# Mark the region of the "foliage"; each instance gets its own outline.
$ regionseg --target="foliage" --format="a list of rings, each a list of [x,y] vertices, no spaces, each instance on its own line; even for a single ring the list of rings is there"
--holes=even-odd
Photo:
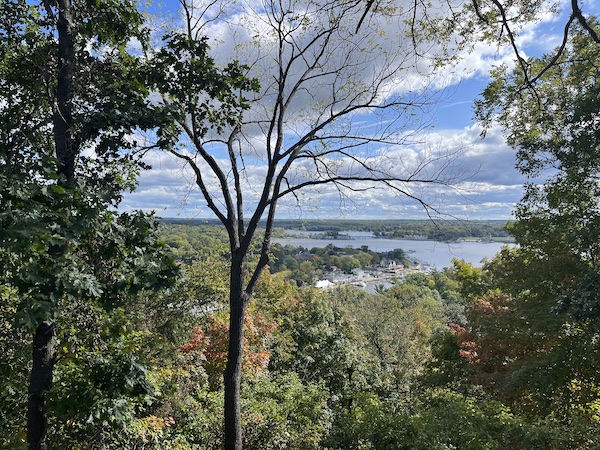
[[[182,264],[178,266],[179,274],[174,285],[170,289],[152,293],[145,291],[141,295],[130,297],[127,302],[128,313],[141,329],[158,333],[168,342],[179,347],[189,340],[191,330],[195,327],[206,324],[206,313],[218,313],[224,309],[228,293],[227,268],[226,262],[217,254],[204,258],[199,258],[190,264]],[[214,247],[216,253],[218,247]]]
[[[356,397],[353,407],[340,420],[339,428],[333,430],[327,448],[376,449],[399,449],[416,450],[465,448],[474,450],[485,449],[529,448],[523,438],[523,423],[511,413],[509,409],[500,403],[489,399],[465,396],[446,389],[437,388],[425,391],[405,405],[395,408],[371,394],[365,394]]]
[[[0,97],[0,282],[15,292],[19,304],[10,321],[33,332],[33,365],[24,369],[30,371],[28,394],[27,437],[32,448],[48,448],[47,435],[58,443],[70,433],[58,431],[65,422],[56,422],[62,406],[50,392],[55,368],[58,381],[54,391],[65,394],[64,400],[76,409],[60,377],[62,370],[72,375],[73,389],[87,384],[86,393],[96,390],[91,396],[96,419],[106,424],[116,418],[121,427],[127,422],[129,401],[150,388],[144,380],[144,369],[129,350],[100,356],[95,348],[60,348],[63,331],[57,332],[57,322],[70,321],[62,312],[75,304],[94,310],[100,303],[107,309],[119,308],[129,295],[170,284],[177,271],[167,249],[156,240],[156,220],[142,213],[127,214],[115,212],[123,191],[134,187],[136,176],[144,166],[135,135],[156,126],[158,118],[148,104],[148,91],[140,81],[137,59],[127,46],[129,40],[146,41],[142,16],[132,2],[97,1],[51,1],[34,4],[20,0],[0,2]],[[69,361],[57,358],[63,351],[81,356],[88,366],[69,367]],[[79,323],[70,322],[69,335],[77,334],[85,319],[74,313]],[[91,376],[102,371],[115,380],[116,385],[96,380]],[[87,428],[75,413],[74,434]],[[46,400],[56,415],[46,420]],[[83,401],[80,408],[89,409],[93,407]]]
[[[41,322],[54,320],[57,302],[65,296],[98,298],[103,292],[89,266],[79,258],[78,251],[84,241],[89,245],[95,238],[94,231],[116,237],[125,227],[132,237],[136,228],[138,242],[145,226],[151,235],[152,221],[144,225],[142,215],[119,216],[107,209],[118,205],[122,190],[132,188],[136,174],[143,165],[132,151],[138,144],[129,137],[136,131],[150,128],[157,122],[147,104],[147,91],[140,83],[136,60],[124,47],[125,37],[144,39],[144,32],[140,30],[142,16],[130,3],[99,2],[96,6],[76,1],[71,26],[77,48],[73,70],[73,90],[70,94],[73,128],[69,131],[73,145],[71,158],[76,161],[76,180],[62,180],[60,155],[55,155],[52,128],[54,114],[57,54],[54,38],[54,5],[48,4],[49,9],[16,0],[1,3],[3,32],[0,48],[3,104],[0,110],[0,163],[2,167],[0,179],[0,241],[6,252],[2,276],[23,294],[22,323],[34,328]],[[144,264],[140,253],[134,263]],[[135,261],[124,259],[131,267]],[[115,241],[114,246],[128,243]],[[68,247],[68,252],[57,250]],[[144,270],[157,270],[147,266]]]
[[[600,169],[597,114],[598,92],[597,82],[599,50],[597,45],[589,40],[587,31],[577,27],[576,32],[571,36],[559,61],[543,73],[532,90],[522,90],[523,73],[516,69],[512,74],[505,68],[496,74],[495,80],[485,91],[478,107],[479,117],[485,121],[496,120],[507,132],[507,141],[518,148],[518,168],[533,181],[527,184],[525,194],[516,211],[518,220],[513,224],[511,230],[522,250],[520,257],[528,269],[520,278],[527,278],[535,295],[552,297],[555,303],[560,295],[561,307],[574,310],[583,318],[593,316],[596,311],[592,280],[597,273],[598,233],[598,213],[597,176]],[[532,60],[532,64],[543,67],[548,64],[551,55]],[[543,183],[536,182],[535,177],[542,177]],[[591,26],[597,28],[597,23],[592,21]]]
[[[176,124],[192,120],[190,133],[203,137],[211,130],[222,131],[225,126],[236,126],[242,111],[248,108],[248,100],[237,93],[244,91],[256,91],[259,83],[254,79],[249,79],[244,75],[248,68],[232,61],[224,68],[219,68],[209,53],[208,38],[203,36],[195,39],[190,33],[174,31],[163,36],[163,44],[150,59],[146,68],[149,85],[162,95],[164,111],[168,119],[159,130],[158,135],[163,148],[173,148],[178,141],[181,130]]]
[[[501,221],[458,221],[448,220],[444,221],[418,220],[382,220],[352,219],[346,218],[342,220],[325,219],[313,220],[295,220],[277,219],[275,225],[279,228],[308,231],[331,233],[340,232],[357,231],[372,232],[376,237],[397,238],[413,238],[417,236],[424,236],[428,239],[443,241],[452,241],[462,238],[505,238],[509,236],[505,229],[506,223]]]
[[[327,434],[330,416],[327,406],[327,391],[322,389],[320,385],[302,382],[296,373],[291,372],[277,375],[271,378],[264,375],[249,379],[245,386],[243,408],[244,448],[249,449],[294,449],[301,450],[320,449],[323,436]]]
[[[54,385],[47,398],[50,415],[49,437],[56,448],[87,448],[103,441],[107,448],[121,448],[126,438],[131,420],[141,414],[153,397],[154,389],[147,379],[144,362],[139,352],[144,336],[132,329],[121,308],[107,313],[99,306],[83,300],[66,302],[60,307],[59,326],[59,354],[55,370]],[[14,310],[2,316],[8,325],[4,337],[13,335],[12,341],[3,341],[3,347],[8,353],[0,366],[5,384],[0,397],[1,410],[11,414],[1,414],[0,419],[2,446],[8,448],[24,448],[25,436],[24,413],[26,409],[27,371],[30,364],[30,336],[14,326]],[[6,307],[15,309],[16,301],[2,303],[4,313]],[[21,334],[20,340],[14,339]]]
[[[25,421],[26,407],[27,377],[30,355],[30,336],[22,329],[15,326],[14,320],[19,302],[15,291],[4,286],[0,285],[0,344],[3,354],[0,360],[0,377],[3,381],[0,390],[0,447],[9,449],[24,448],[25,436],[23,425]]]
[[[260,318],[248,327],[257,329],[247,334],[247,355],[268,355],[268,366],[245,359],[242,422],[245,448],[409,448],[519,448],[580,449],[594,436],[593,418],[597,413],[595,390],[598,367],[581,361],[596,357],[592,338],[597,332],[593,326],[565,329],[558,342],[562,348],[540,366],[538,360],[520,360],[516,349],[536,348],[527,335],[512,340],[520,325],[510,325],[514,301],[492,289],[482,297],[470,296],[470,303],[459,294],[470,281],[451,268],[445,272],[413,275],[391,290],[370,295],[350,287],[329,292],[294,286],[281,274],[265,273],[258,285],[249,316]],[[123,306],[106,312],[83,301],[63,310],[61,345],[67,350],[57,367],[56,390],[51,403],[58,421],[53,427],[54,441],[72,449],[95,438],[107,448],[219,449],[222,445],[222,369],[226,324],[221,306],[227,295],[226,264],[222,264],[221,244],[216,240],[192,265],[181,268],[184,275],[171,291],[156,293],[145,291],[122,297]],[[481,270],[475,280],[486,279],[486,286],[495,286],[497,277],[507,270],[497,261]],[[466,304],[468,322],[444,332],[449,312]],[[556,403],[556,384],[568,383],[569,389],[560,395],[569,402]],[[114,375],[114,387],[101,383],[100,372]],[[72,416],[68,430],[59,423],[64,413]],[[221,350],[206,351],[210,342],[219,343]],[[467,351],[477,351],[479,362],[467,355]],[[460,266],[463,273],[472,273],[473,268]],[[135,370],[136,364],[146,368],[146,373]],[[81,333],[77,326],[97,332]],[[191,331],[201,325],[202,334]],[[72,398],[80,399],[74,409]],[[86,422],[92,414],[95,423]]]
[[[597,313],[598,298],[594,287],[597,279],[598,215],[597,177],[599,172],[597,104],[598,46],[590,41],[588,31],[577,26],[567,40],[558,60],[549,65],[555,55],[547,55],[531,60],[530,66],[536,70],[544,67],[534,85],[526,86],[520,65],[513,72],[504,67],[496,73],[493,81],[484,92],[477,111],[479,118],[486,123],[497,122],[507,131],[507,141],[518,149],[518,168],[531,179],[516,210],[517,220],[509,227],[520,247],[504,251],[486,267],[493,285],[500,289],[500,293],[480,297],[470,307],[472,341],[477,347],[476,370],[486,372],[484,387],[506,396],[526,414],[561,423],[589,429],[596,423],[593,404],[598,401],[597,358],[596,325],[592,319]],[[587,440],[584,433],[574,441]],[[596,30],[597,22],[591,21],[590,26]]]
[[[268,368],[273,372],[278,373],[295,372],[304,383],[324,384],[331,395],[340,396],[348,389],[358,356],[355,343],[352,338],[351,330],[347,319],[332,297],[317,290],[312,289],[301,292],[299,296],[288,302],[284,309],[279,309],[279,319],[276,338],[282,343],[274,349]]]
[[[431,343],[431,350],[432,356],[430,360],[425,363],[424,370],[417,378],[417,389],[443,387],[462,394],[466,394],[476,389],[475,385],[471,382],[471,376],[474,369],[468,358],[466,358],[464,353],[465,349],[460,347],[464,340],[460,339],[468,334],[465,328],[451,323],[448,330],[440,330],[432,336]]]
[[[227,238],[225,232],[220,228],[214,225],[193,225],[187,222],[179,224],[172,224],[166,219],[160,219],[163,225],[161,229],[161,240],[167,244],[177,259],[189,264],[196,260],[211,260],[224,259],[228,254],[228,250],[226,247]]]
[[[475,267],[463,260],[453,259],[453,267],[452,274],[458,284],[458,289],[462,298],[468,301],[485,294],[490,290],[487,273],[480,268]]]
[[[207,324],[206,330],[199,326],[192,330],[189,341],[180,348],[183,353],[201,352],[203,356],[204,366],[211,384],[216,385],[221,384],[227,358],[228,330],[228,319],[224,314],[216,316],[209,313],[206,318]],[[266,344],[269,340],[275,325],[267,321],[265,317],[260,312],[252,311],[245,316],[244,359],[242,366],[244,371],[250,374],[261,373],[268,366],[270,353]]]
[[[395,286],[386,292],[374,295],[350,296],[344,291],[340,292],[344,307],[352,323],[356,341],[360,342],[362,351],[368,355],[367,360],[362,368],[363,376],[368,382],[366,389],[388,399],[400,399],[410,390],[412,378],[422,370],[422,364],[430,357],[429,342],[432,334],[446,323],[442,302],[437,292],[406,282]]]
[[[560,426],[570,424],[581,433],[574,441],[579,442],[594,438],[586,436],[596,423],[593,404],[598,401],[596,370],[596,326],[592,318],[597,315],[598,299],[595,287],[597,278],[598,214],[597,176],[599,171],[597,106],[598,100],[598,46],[589,39],[588,31],[577,26],[566,41],[559,58],[549,65],[555,56],[548,55],[532,60],[530,66],[535,72],[546,67],[533,86],[523,89],[524,73],[519,69],[512,72],[505,68],[499,70],[478,104],[478,115],[486,124],[496,120],[507,132],[508,142],[518,148],[518,168],[531,179],[516,212],[517,220],[510,228],[520,246],[517,250],[503,252],[489,268],[496,284],[513,298],[502,313],[477,314],[474,318],[478,334],[477,342],[493,341],[499,322],[506,331],[499,342],[505,347],[511,346],[499,385],[508,390],[513,399],[527,414],[540,415]],[[568,448],[578,448],[582,443],[568,443]],[[498,352],[498,344],[488,349],[483,351]],[[593,20],[588,23],[597,30],[597,23]],[[492,375],[498,377],[498,370],[491,369]]]
[[[31,336],[28,331],[53,321],[58,325],[54,386],[45,396],[50,414],[49,435],[54,448],[221,449],[224,441],[223,376],[233,315],[240,317],[241,419],[245,449],[494,449],[507,448],[596,449],[600,416],[600,372],[598,270],[598,51],[582,32],[571,37],[557,65],[547,66],[550,56],[531,60],[531,68],[545,68],[533,88],[523,90],[524,73],[500,68],[478,107],[483,121],[496,120],[507,130],[509,142],[519,148],[519,168],[533,178],[509,228],[520,248],[506,250],[479,269],[459,260],[445,272],[412,275],[388,290],[369,294],[349,287],[327,292],[299,286],[335,265],[345,271],[407,256],[400,250],[381,256],[367,249],[299,249],[270,245],[277,199],[304,186],[286,172],[266,187],[265,202],[247,222],[241,214],[243,170],[236,166],[239,136],[251,103],[243,93],[256,94],[259,86],[238,61],[221,67],[209,56],[207,41],[190,24],[187,33],[165,33],[162,47],[150,52],[138,10],[130,2],[76,0],[73,25],[76,47],[72,96],[76,174],[71,183],[64,180],[52,135],[58,60],[54,24],[57,2],[35,5],[19,0],[0,2],[0,278],[0,379],[0,447],[23,449]],[[222,197],[212,197],[199,169],[197,175],[208,199],[230,204],[221,221],[228,229],[171,225],[161,229],[152,215],[114,212],[123,190],[131,188],[143,163],[135,153],[137,132],[158,127],[158,143],[187,160],[178,134],[185,133],[219,178]],[[337,166],[324,164],[340,142],[339,131],[317,113],[315,134],[296,133],[296,145],[275,124],[287,123],[286,109],[302,82],[321,78],[310,70],[330,63],[316,59],[304,78],[288,88],[285,76],[267,87],[279,86],[277,107],[266,142],[279,142],[280,147],[268,149],[277,169],[285,157],[302,155],[330,176]],[[345,225],[392,237],[423,235],[436,239],[503,234],[503,224],[479,223],[464,231],[464,224],[356,222]],[[328,110],[352,113],[371,104],[351,104],[357,98],[345,84]],[[221,133],[232,165],[222,172],[205,145]],[[304,223],[303,227],[338,235],[340,223]],[[150,57],[145,65],[124,43],[136,38]],[[343,34],[339,16],[318,14],[335,22],[334,40]],[[297,21],[281,10],[270,25]],[[306,58],[332,53],[327,41],[321,52],[302,52]],[[260,219],[270,207],[271,213],[262,232]],[[227,301],[242,308],[227,313]],[[234,179],[234,195],[229,197],[228,182]],[[181,264],[176,268],[170,249]],[[169,245],[159,243],[160,232]]]

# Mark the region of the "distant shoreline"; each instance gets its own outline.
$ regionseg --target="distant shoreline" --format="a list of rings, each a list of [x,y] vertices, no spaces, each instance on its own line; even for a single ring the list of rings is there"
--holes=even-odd
[[[284,237],[291,231],[296,231],[304,236],[311,235],[316,239],[352,240],[353,235],[357,233],[364,237],[364,233],[371,234],[373,239],[381,238],[399,240],[428,240],[445,243],[470,242],[483,242],[514,243],[514,239],[505,228],[509,222],[496,220],[482,221],[473,221],[445,220],[441,221],[404,219],[386,220],[353,219],[333,220],[289,220],[281,219],[275,221],[275,226],[272,232],[273,237]],[[168,224],[190,226],[209,226],[220,227],[221,223],[216,219],[159,218],[163,223]]]
[[[482,243],[498,243],[515,244],[515,239],[509,236],[505,237],[498,236],[484,237],[462,237],[452,240],[445,240],[431,239],[426,236],[418,235],[397,237],[393,236],[379,236],[362,234],[355,236],[348,234],[351,230],[344,232],[337,232],[333,233],[326,231],[318,231],[315,232],[303,230],[289,229],[280,230],[279,228],[279,232],[274,236],[278,238],[289,238],[291,239],[300,237],[305,238],[319,240],[352,241],[358,239],[389,239],[399,241],[431,241],[443,243],[459,243],[463,242]],[[369,233],[374,234],[370,230]]]

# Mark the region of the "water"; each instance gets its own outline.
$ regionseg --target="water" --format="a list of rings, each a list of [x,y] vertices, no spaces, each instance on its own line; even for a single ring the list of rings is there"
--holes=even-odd
[[[437,269],[452,266],[452,258],[462,259],[474,265],[479,266],[484,258],[490,259],[499,252],[506,243],[490,242],[469,242],[445,243],[429,240],[395,239],[375,238],[372,233],[362,232],[342,232],[351,238],[325,239],[316,239],[308,237],[319,233],[291,230],[286,232],[294,237],[276,238],[272,241],[284,245],[301,246],[310,249],[314,247],[324,247],[330,244],[339,247],[346,247],[359,248],[366,245],[371,250],[377,252],[385,252],[400,248],[406,252],[408,258],[434,267]]]

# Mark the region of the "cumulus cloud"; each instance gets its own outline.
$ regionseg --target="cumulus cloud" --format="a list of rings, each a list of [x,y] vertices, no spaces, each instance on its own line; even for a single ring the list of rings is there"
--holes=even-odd
[[[510,50],[479,41],[469,48],[455,47],[456,63],[441,70],[432,64],[433,58],[442,49],[435,43],[428,42],[423,55],[417,56],[405,34],[408,5],[396,4],[395,13],[385,16],[374,14],[357,33],[353,26],[341,27],[325,39],[317,34],[331,15],[307,1],[288,2],[294,10],[277,12],[287,18],[280,23],[291,33],[281,41],[277,40],[274,15],[266,15],[261,2],[212,2],[207,10],[200,1],[194,4],[195,15],[205,14],[199,32],[210,37],[213,54],[219,63],[225,64],[235,59],[250,67],[249,75],[259,77],[262,88],[253,107],[246,114],[242,143],[245,153],[243,178],[246,207],[251,211],[259,196],[265,176],[264,160],[267,155],[267,129],[278,97],[293,98],[282,121],[285,125],[284,142],[294,143],[314,127],[347,108],[362,104],[369,105],[319,129],[320,140],[314,140],[315,147],[326,141],[340,145],[335,136],[344,136],[346,142],[354,142],[371,165],[386,173],[394,171],[429,179],[447,177],[447,183],[410,183],[401,186],[406,195],[367,183],[355,184],[353,191],[334,185],[321,185],[304,191],[281,202],[279,212],[290,217],[313,214],[323,217],[339,217],[340,213],[372,218],[412,218],[424,216],[423,205],[409,198],[414,196],[443,213],[459,217],[507,219],[520,195],[524,179],[515,168],[515,152],[505,145],[500,129],[488,130],[485,140],[480,137],[481,130],[463,118],[461,126],[434,131],[429,128],[440,100],[444,100],[449,88],[458,90],[465,79],[485,77],[494,64],[510,64],[514,56]],[[125,197],[123,209],[156,209],[161,216],[205,217],[210,215],[205,199],[195,185],[195,174],[179,160],[166,154],[151,154],[148,161],[154,168],[142,174],[137,192]],[[315,175],[314,161],[298,160],[289,176],[289,183],[299,183]],[[554,20],[548,15],[539,23],[526,25],[519,38],[524,48],[533,43],[542,23]],[[339,173],[360,173],[361,167],[346,156],[330,160]],[[211,192],[219,192],[219,186],[208,168],[199,163]],[[226,152],[215,148],[215,154],[227,175],[231,175]],[[349,13],[348,24],[356,24],[363,9],[357,8]],[[281,70],[289,71],[285,86],[278,85],[275,75]],[[398,103],[382,112],[375,107],[387,103]]]
[[[456,163],[460,164],[461,178],[456,184],[431,186],[407,185],[405,189],[444,214],[460,218],[483,219],[508,219],[515,204],[522,194],[522,185],[526,181],[514,166],[514,150],[504,144],[499,130],[489,130],[485,139],[480,138],[480,129],[474,125],[462,129],[448,130],[431,133],[424,137],[421,149],[416,146],[396,150],[397,157],[404,156],[414,160],[419,157],[419,150],[444,146],[444,152],[459,152],[463,155]],[[296,197],[289,196],[280,203],[280,217],[303,217],[338,218],[343,217],[386,218],[423,218],[427,215],[422,205],[399,193],[365,183],[363,186],[355,185],[355,191],[341,190],[337,186],[325,185],[303,191]],[[133,209],[156,210],[159,215],[166,217],[211,217],[210,213],[199,189],[194,186],[194,174],[176,158],[166,154],[153,154],[151,160],[153,169],[142,173],[137,191],[124,197],[123,209]],[[249,166],[245,173],[244,190],[248,209],[257,201],[265,174],[264,166]],[[294,172],[298,182],[307,172],[299,170]]]

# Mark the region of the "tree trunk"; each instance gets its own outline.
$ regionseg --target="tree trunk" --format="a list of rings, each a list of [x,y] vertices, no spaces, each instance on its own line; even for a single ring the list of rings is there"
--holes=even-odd
[[[47,429],[47,420],[45,412],[45,408],[44,393],[50,389],[52,384],[53,369],[56,355],[56,326],[54,323],[49,325],[44,323],[37,328],[34,338],[33,345],[33,364],[31,372],[28,396],[27,434],[28,446],[28,450],[44,450],[48,449],[48,445],[46,441]]]
[[[57,159],[57,170],[60,177],[59,182],[72,186],[75,181],[75,169],[76,157],[79,150],[73,141],[72,131],[73,127],[72,112],[73,80],[73,73],[75,62],[75,48],[73,32],[74,18],[71,0],[58,0],[59,13],[57,25],[58,39],[58,55],[57,74],[56,97],[53,114],[53,125],[55,148]]]
[[[57,42],[58,48],[56,97],[53,109],[53,126],[55,149],[57,160],[58,184],[65,186],[73,186],[75,182],[75,160],[78,150],[72,140],[72,116],[73,72],[75,61],[75,51],[73,31],[74,18],[72,4],[72,0],[58,0]],[[45,407],[44,395],[52,386],[54,364],[56,357],[56,347],[57,331],[56,323],[41,323],[36,330],[33,343],[33,358],[28,393],[27,436],[29,450],[45,450],[49,447],[46,440],[48,422]],[[53,258],[60,258],[69,250],[67,245],[51,246],[48,251]],[[53,16],[52,12],[49,8],[48,15]],[[46,286],[50,292],[54,287]],[[51,8],[48,2],[45,7]]]
[[[241,403],[240,399],[244,335],[244,321],[247,303],[247,296],[243,289],[243,259],[238,259],[233,255],[230,276],[230,321],[228,351],[228,357],[224,377],[225,450],[242,450]]]

